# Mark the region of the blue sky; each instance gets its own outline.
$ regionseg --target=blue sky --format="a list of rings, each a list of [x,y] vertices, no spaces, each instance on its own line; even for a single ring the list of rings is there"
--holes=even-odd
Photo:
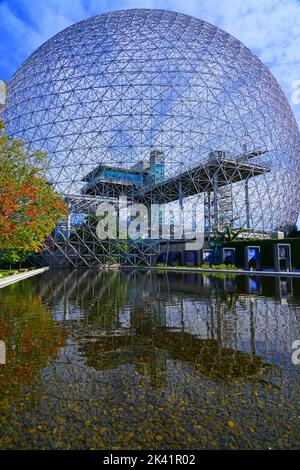
[[[118,0],[0,0],[0,79],[8,80],[25,59],[39,46],[53,35],[71,24],[90,16],[113,10],[129,8],[153,8],[168,9],[190,14],[210,22],[228,31],[254,51],[271,70],[281,85],[289,99],[298,121],[300,124],[300,94],[296,91],[300,84],[300,0]]]

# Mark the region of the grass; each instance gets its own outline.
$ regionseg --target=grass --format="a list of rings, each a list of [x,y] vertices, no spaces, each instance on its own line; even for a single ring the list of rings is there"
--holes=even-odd
[[[0,270],[0,279],[11,275],[19,273],[18,272],[18,270],[10,270],[6,269],[8,270]]]

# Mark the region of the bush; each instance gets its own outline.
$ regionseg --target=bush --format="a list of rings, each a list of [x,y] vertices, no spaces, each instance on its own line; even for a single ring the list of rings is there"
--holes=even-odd
[[[222,270],[237,270],[240,269],[235,266],[236,265],[227,264],[229,265],[225,264],[222,264],[218,265],[213,265],[212,264],[211,269]]]
[[[189,269],[193,270],[198,269],[206,269],[225,270],[230,270],[234,271],[235,270],[240,270],[234,265],[225,265],[227,264],[214,265],[208,266],[210,265],[194,266],[180,266],[182,265],[167,266],[163,263],[159,263],[155,265],[155,267],[160,268],[166,268],[164,267],[175,269]]]

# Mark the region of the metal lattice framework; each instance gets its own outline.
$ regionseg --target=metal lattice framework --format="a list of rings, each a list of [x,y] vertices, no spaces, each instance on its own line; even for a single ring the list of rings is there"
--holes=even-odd
[[[203,21],[170,11],[136,9],[114,12],[90,18],[66,29],[41,46],[19,69],[8,85],[7,104],[4,115],[10,134],[49,154],[49,179],[66,197],[70,210],[69,222],[58,227],[45,248],[56,264],[85,265],[90,266],[102,264],[114,258],[130,264],[151,263],[161,249],[160,242],[101,242],[96,238],[94,212],[98,202],[106,198],[115,199],[124,194],[132,202],[165,205],[192,199],[195,208],[200,202],[205,207],[205,229],[207,233],[230,224],[241,227],[250,235],[278,229],[288,230],[296,222],[299,211],[299,131],[288,101],[271,73],[249,49],[224,31]],[[160,164],[154,163],[154,174],[150,163],[152,155],[161,155]]]

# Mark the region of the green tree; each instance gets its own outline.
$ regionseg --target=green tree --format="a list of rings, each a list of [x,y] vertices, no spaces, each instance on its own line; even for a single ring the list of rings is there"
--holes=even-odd
[[[11,267],[16,265],[18,264],[20,268],[22,263],[23,262],[33,253],[32,251],[16,249],[17,248],[8,248],[1,251],[0,257],[1,261],[8,265],[11,270]]]
[[[216,262],[221,262],[222,257],[221,256],[221,248],[225,242],[232,242],[238,239],[239,235],[243,232],[244,226],[237,228],[233,228],[234,219],[232,219],[231,223],[222,230],[215,230],[212,235],[212,239],[210,241],[210,246],[214,251],[214,257]]]
[[[66,217],[67,207],[63,202],[61,197],[47,181],[45,176],[46,164],[46,155],[42,152],[27,148],[23,142],[13,139],[6,134],[3,124],[0,120],[0,251],[15,250],[24,252],[32,251],[36,252],[41,250],[44,240],[53,230],[58,222]],[[16,258],[17,252],[10,252],[10,257]]]
[[[213,239],[222,243],[235,241],[243,231],[244,230],[244,226],[241,227],[236,229],[231,226],[233,225],[228,225],[222,231],[218,230],[215,231],[213,235]]]

